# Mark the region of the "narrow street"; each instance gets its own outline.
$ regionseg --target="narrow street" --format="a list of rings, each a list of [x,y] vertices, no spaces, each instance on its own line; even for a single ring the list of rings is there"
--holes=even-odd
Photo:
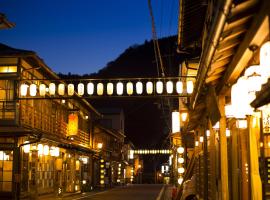
[[[99,192],[90,192],[79,195],[75,195],[61,198],[57,198],[60,200],[60,199],[71,200],[84,200],[88,199],[95,200],[101,200],[99,199],[106,200],[155,200],[158,198],[160,191],[161,193],[162,187],[164,185],[158,184],[160,185],[154,184],[137,184],[139,185],[133,184],[135,185],[124,186],[126,187],[120,187],[112,189]],[[43,199],[50,200],[55,199],[55,197],[50,197],[46,198],[41,198]]]

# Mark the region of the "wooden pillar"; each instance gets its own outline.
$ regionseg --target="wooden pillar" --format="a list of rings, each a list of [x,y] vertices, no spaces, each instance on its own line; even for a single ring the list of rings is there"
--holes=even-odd
[[[210,143],[209,151],[210,169],[210,179],[211,187],[211,199],[217,199],[216,192],[217,191],[216,188],[216,154],[215,137],[215,132],[212,127],[211,121],[209,120],[208,120],[210,135],[210,139],[209,137]]]
[[[201,130],[203,135],[204,140],[203,145],[203,158],[204,168],[203,166],[204,172],[204,199],[208,199],[208,158],[207,141],[207,137],[205,128],[204,126]]]
[[[231,128],[232,149],[231,153],[232,167],[232,199],[234,200],[238,200],[239,198],[239,171],[238,156],[239,152],[238,139],[238,131],[234,122],[232,129]]]
[[[222,200],[227,200],[229,199],[228,182],[228,166],[227,147],[226,129],[226,125],[225,106],[225,96],[221,95],[218,100],[219,108],[221,116],[220,121],[220,151],[221,175],[221,196]]]

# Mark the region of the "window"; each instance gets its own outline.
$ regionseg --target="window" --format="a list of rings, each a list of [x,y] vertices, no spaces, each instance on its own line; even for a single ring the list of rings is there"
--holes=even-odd
[[[12,168],[13,162],[13,151],[0,151],[0,191],[7,192],[11,192],[12,190],[12,172],[13,166]]]
[[[16,73],[17,71],[17,66],[0,66],[0,73]]]

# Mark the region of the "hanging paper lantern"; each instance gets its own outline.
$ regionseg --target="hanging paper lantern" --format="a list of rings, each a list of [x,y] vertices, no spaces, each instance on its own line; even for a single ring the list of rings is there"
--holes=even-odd
[[[111,83],[107,83],[107,93],[108,95],[112,95],[113,93],[113,83],[109,82]]]
[[[56,90],[56,86],[55,83],[50,83],[49,86],[49,94],[51,95],[55,95]]]
[[[43,144],[38,144],[38,155],[43,155]]]
[[[45,155],[49,155],[49,146],[48,145],[44,145],[43,150],[43,154]]]
[[[72,113],[68,115],[68,119],[67,132],[67,136],[70,136],[77,135],[78,131],[78,115],[76,113]]]
[[[181,118],[184,123],[187,119],[187,117],[188,113],[186,112],[181,112]]]
[[[179,167],[181,168],[178,168],[178,172],[179,174],[183,174],[185,170],[183,167]]]
[[[168,81],[166,84],[166,90],[168,94],[172,94],[173,92],[173,82],[172,81]]]
[[[78,94],[79,96],[83,96],[84,94],[84,84],[83,83],[79,83],[78,86],[77,90],[78,88]]]
[[[138,94],[142,94],[143,90],[143,86],[142,82],[138,81],[136,84],[136,93]]]
[[[184,162],[184,158],[180,158],[182,157],[178,158],[178,163],[183,164]]]
[[[192,94],[194,88],[193,83],[192,81],[187,81],[187,92],[188,94]]]
[[[177,149],[177,153],[181,154],[184,153],[184,148],[182,147],[178,147]]]
[[[73,96],[74,94],[74,84],[68,84],[68,94],[69,96]]]
[[[156,91],[158,94],[162,94],[163,92],[163,82],[162,81],[158,81],[156,84]]]
[[[30,144],[25,145],[23,147],[24,153],[29,153],[30,151]],[[25,141],[24,144],[29,143],[29,141]]]
[[[87,91],[88,95],[93,95],[94,93],[94,84],[91,82],[90,81],[87,85]]]
[[[225,104],[225,114],[227,118],[232,118],[233,116],[233,109],[231,104],[227,104],[226,106]]]
[[[147,94],[152,94],[153,92],[153,83],[149,81],[146,83],[146,90]]]
[[[62,83],[61,82],[58,86],[58,94],[62,96],[65,94],[65,85]]]
[[[178,111],[173,111],[172,114],[172,133],[176,133],[180,132],[180,116]]]
[[[103,95],[103,92],[104,88],[103,83],[98,83],[97,86],[97,93],[99,96]]]
[[[247,78],[247,82],[248,92],[254,92],[259,91],[261,90],[261,86],[263,81],[262,79],[260,69],[262,68],[258,65],[254,65],[252,66],[251,66],[245,70],[245,74],[244,74]]]
[[[267,41],[267,42],[263,44],[260,50],[260,65],[262,69],[261,70],[262,74],[261,72],[262,77],[265,77],[262,79],[264,84],[265,83],[266,83],[268,78],[270,77],[270,41]]]
[[[132,95],[133,93],[133,83],[132,82],[128,82],[126,86],[127,93],[128,95]]]
[[[37,88],[36,84],[31,84],[30,87],[30,96],[36,96],[37,92]]]
[[[179,178],[178,179],[178,184],[181,185],[183,181],[183,178],[181,177]]]
[[[181,81],[177,81],[176,86],[176,90],[178,94],[182,94],[183,92],[183,83]]]
[[[122,95],[123,93],[123,83],[122,82],[118,82],[116,86],[117,88],[116,87],[117,91],[117,95]]]
[[[22,84],[20,87],[20,92],[21,96],[26,96],[27,94],[28,85],[26,84]]]
[[[40,96],[45,96],[46,94],[46,85],[44,84],[40,84],[39,88],[39,92]]]

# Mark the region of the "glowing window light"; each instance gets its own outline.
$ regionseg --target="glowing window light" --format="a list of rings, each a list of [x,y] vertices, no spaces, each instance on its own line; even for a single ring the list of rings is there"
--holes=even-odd
[[[191,81],[187,81],[187,92],[188,94],[192,94],[194,87],[193,82]]]
[[[116,86],[116,89],[117,95],[123,95],[123,87],[124,87],[122,82],[118,82]]]
[[[112,95],[113,93],[114,88],[113,87],[113,83],[109,82],[108,84],[107,82],[107,93],[108,95]]]
[[[29,143],[29,141],[26,141],[23,143],[27,145],[24,145],[23,147],[24,153],[29,153],[30,151],[30,144],[26,144],[27,143]]]
[[[136,83],[136,93],[138,94],[142,94],[143,92],[143,86],[142,81],[141,83],[140,81]]]
[[[181,185],[183,181],[183,178],[181,177],[179,178],[178,179],[178,184]]]
[[[181,118],[183,122],[185,122],[187,118],[188,113],[186,112],[182,112],[181,114]]]
[[[229,129],[226,129],[226,137],[230,137],[231,133]]]
[[[183,174],[185,170],[182,166],[181,168],[178,168],[178,172],[179,174]]]
[[[60,155],[60,151],[59,147],[56,147],[54,150],[54,156],[57,157]]]
[[[183,164],[184,162],[184,158],[178,158],[178,163]]]
[[[20,87],[20,92],[21,96],[26,96],[27,94],[28,85],[26,84],[22,84]]]
[[[35,84],[31,84],[30,87],[30,96],[36,96],[37,92],[37,85]]]
[[[152,94],[153,92],[153,83],[149,81],[146,83],[146,90],[147,94]]]
[[[65,93],[65,85],[62,83],[61,82],[58,86],[58,94],[63,96]]]
[[[97,93],[99,96],[103,95],[103,92],[104,88],[103,83],[98,83],[97,86]]]
[[[50,83],[49,86],[49,94],[51,95],[55,95],[56,90],[56,86],[55,83]]]
[[[176,90],[178,94],[182,94],[183,92],[183,83],[181,81],[177,81],[176,86]]]
[[[133,93],[133,83],[132,82],[128,82],[126,86],[126,91],[128,95],[132,95]]]
[[[162,94],[163,92],[163,82],[162,81],[158,81],[156,84],[156,91],[158,94]]]
[[[90,81],[87,85],[87,94],[89,95],[93,95],[94,93],[94,84],[91,82]]]
[[[262,83],[266,83],[268,78],[269,78],[270,74],[270,61],[269,63],[270,57],[270,41],[268,41],[262,45],[260,49],[260,66],[262,67],[261,72],[262,77],[264,77]]]
[[[68,84],[68,95],[70,96],[74,95],[74,84]]]
[[[38,144],[38,155],[43,155],[43,144]]]
[[[48,145],[44,145],[43,150],[43,154],[45,155],[49,155],[49,146]]]
[[[248,128],[247,127],[247,120],[237,120],[236,123],[237,128],[242,129]]]
[[[77,87],[78,93],[79,97],[80,96],[84,95],[84,84],[83,83],[79,83]]]
[[[165,171],[165,169],[163,165],[161,167],[161,173],[164,173]]]
[[[177,149],[177,153],[181,154],[184,153],[184,148],[182,147],[178,147]]]
[[[46,85],[44,84],[40,84],[39,88],[39,92],[40,96],[45,96],[46,94]]]
[[[173,92],[173,82],[172,81],[168,81],[166,84],[166,90],[168,94],[174,93]]]
[[[177,111],[173,111],[172,114],[172,133],[175,133],[180,132],[180,119],[179,112]]]
[[[202,144],[204,140],[203,136],[199,136],[201,137],[199,139]]]
[[[195,146],[199,146],[199,141],[195,141]]]
[[[208,130],[206,130],[206,136],[209,137],[210,137],[210,131]]]

